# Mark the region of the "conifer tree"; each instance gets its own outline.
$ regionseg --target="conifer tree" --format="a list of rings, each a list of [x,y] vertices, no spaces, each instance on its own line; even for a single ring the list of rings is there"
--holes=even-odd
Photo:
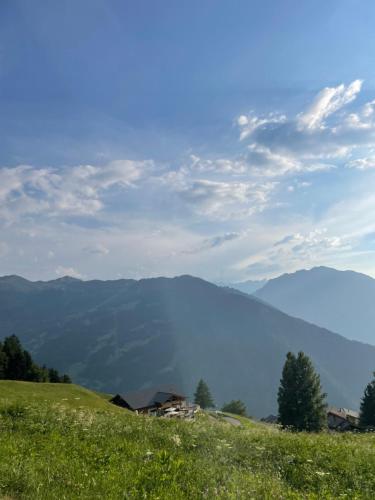
[[[0,343],[0,379],[4,379],[7,367],[7,357],[3,349],[3,346],[1,342]]]
[[[375,428],[375,371],[374,374],[374,379],[366,386],[363,397],[361,402],[360,411],[360,422],[361,426],[366,427]]]
[[[58,371],[52,368],[48,369],[48,376],[49,382],[54,383],[59,383],[60,381],[60,377]]]
[[[283,370],[278,393],[279,415],[280,423],[285,427],[291,427],[296,430],[319,431],[326,426],[326,405],[325,401],[326,395],[322,391],[319,375],[315,371],[310,359],[303,352],[299,352],[297,357],[289,351]]]
[[[67,375],[60,376],[57,370],[39,366],[33,362],[32,358],[29,352],[24,350],[17,336],[13,335],[5,338],[3,343],[0,343],[0,379],[27,381],[38,382],[44,382],[71,383],[71,378]]]
[[[194,403],[199,405],[202,409],[213,407],[214,403],[209,389],[207,385],[203,380],[204,379],[200,379],[196,391],[194,395]]]
[[[7,365],[5,374],[5,378],[9,380],[28,380],[26,375],[31,366],[31,359],[29,356],[25,356],[25,353],[18,338],[14,334],[4,339],[3,350],[7,358]]]
[[[70,377],[68,376],[70,375],[65,374],[61,376],[60,381],[61,383],[70,384],[72,383],[72,381]]]
[[[224,412],[231,413],[243,416],[246,416],[247,411],[246,409],[246,405],[240,400],[233,400],[228,403],[225,403],[222,408],[223,413]]]

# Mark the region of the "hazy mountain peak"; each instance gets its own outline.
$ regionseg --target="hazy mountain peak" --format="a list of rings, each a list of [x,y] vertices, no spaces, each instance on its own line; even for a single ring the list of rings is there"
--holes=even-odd
[[[349,270],[343,271],[328,267],[321,266],[306,270],[302,270],[289,274],[285,274],[271,280],[261,289],[256,292],[256,296],[290,315],[298,317],[341,334],[349,338],[375,344],[375,331],[373,327],[375,323],[375,280],[369,276]]]
[[[82,280],[78,278],[67,275],[62,277],[61,277],[54,280],[51,280],[46,283],[67,283],[82,282]]]

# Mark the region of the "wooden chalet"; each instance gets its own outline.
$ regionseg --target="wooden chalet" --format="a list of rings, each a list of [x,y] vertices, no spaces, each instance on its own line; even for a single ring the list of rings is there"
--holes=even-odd
[[[332,430],[341,431],[350,431],[355,430],[359,428],[359,413],[355,411],[343,408],[328,408],[327,414],[328,428]]]
[[[115,395],[110,401],[114,404],[124,408],[144,414],[155,415],[163,415],[165,411],[173,408],[177,410],[183,409],[186,405],[186,398],[182,393],[172,386],[168,386],[164,387],[158,387],[150,388],[138,391],[124,393]]]

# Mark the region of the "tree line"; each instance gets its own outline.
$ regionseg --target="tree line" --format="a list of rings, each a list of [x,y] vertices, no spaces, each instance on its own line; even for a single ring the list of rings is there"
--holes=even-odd
[[[15,334],[5,338],[3,342],[0,342],[0,380],[13,380],[39,382],[64,383],[72,383],[70,378],[67,374],[60,375],[56,369],[40,366],[34,362],[29,352],[23,348],[21,342]]]
[[[209,388],[205,381],[202,379],[199,380],[194,396],[194,403],[199,405],[199,406],[204,409],[216,407]],[[222,406],[221,411],[231,413],[243,416],[247,415],[246,405],[240,400],[233,400],[228,403],[226,403]]]
[[[320,377],[316,372],[309,357],[302,352],[295,355],[289,351],[283,368],[278,393],[278,420],[283,427],[299,431],[319,432],[327,426],[327,410],[326,395],[322,390]],[[375,371],[374,378],[369,382],[364,391],[360,406],[360,426],[364,429],[375,429]],[[214,407],[214,402],[210,391],[206,383],[201,379],[198,384],[193,401],[204,409]],[[246,405],[241,400],[233,400],[229,403],[224,404],[222,411],[246,416]]]

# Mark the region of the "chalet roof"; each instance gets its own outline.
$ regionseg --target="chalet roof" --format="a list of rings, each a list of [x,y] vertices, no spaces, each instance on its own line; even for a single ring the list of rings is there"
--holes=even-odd
[[[346,413],[341,409],[333,408],[329,408],[327,413],[343,419],[346,420]]]
[[[150,407],[162,404],[166,402],[172,396],[178,397],[180,399],[185,399],[185,397],[176,387],[172,386],[160,386],[156,387],[148,388],[143,390],[124,393],[118,395],[134,410]]]
[[[360,417],[360,415],[358,411],[351,410],[349,409],[343,408],[340,410],[343,410],[346,414],[347,416],[357,419],[361,418]]]
[[[352,410],[344,408],[338,408],[340,409],[334,408],[329,408],[328,413],[344,419],[347,419],[347,417],[351,417],[355,419],[359,419],[359,412]]]

